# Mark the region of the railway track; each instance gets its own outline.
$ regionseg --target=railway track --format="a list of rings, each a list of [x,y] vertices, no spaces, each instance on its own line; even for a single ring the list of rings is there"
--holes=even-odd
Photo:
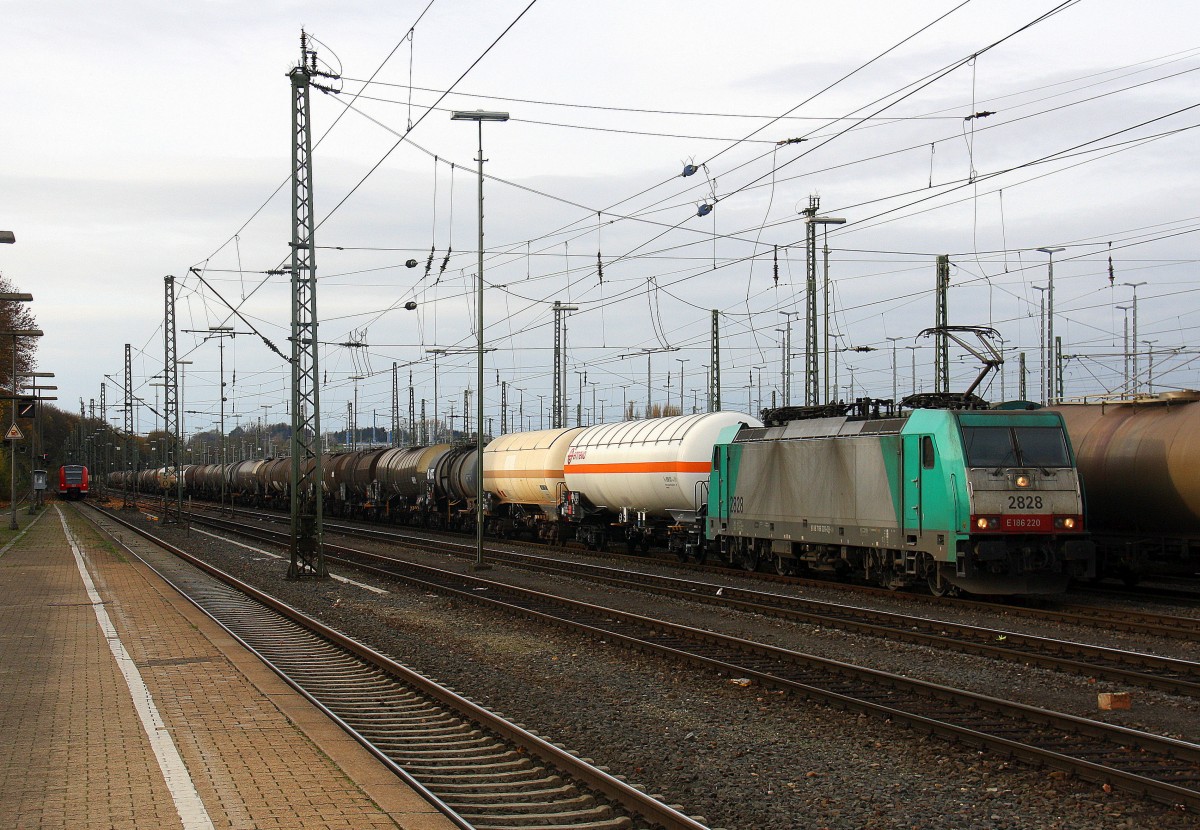
[[[600,606],[561,598],[447,570],[326,544],[326,559],[560,626],[645,652],[653,652],[856,711],[883,717],[924,731],[1041,766],[1067,770],[1083,778],[1143,794],[1163,802],[1192,809],[1200,808],[1200,745],[1177,740],[834,661]],[[282,544],[284,536],[260,527],[255,534]]]
[[[909,601],[919,606],[969,611],[991,611],[1011,618],[1091,628],[1102,627],[1111,631],[1195,641],[1200,639],[1200,619],[1189,617],[1050,600],[1031,599],[1022,603],[997,603],[975,598],[942,597],[889,590],[862,585],[758,572],[752,575],[754,580],[802,587],[831,588],[866,597],[877,597],[892,601]],[[391,542],[413,547],[440,545],[440,552],[464,551],[463,555],[474,555],[474,547],[462,542],[444,540],[444,536],[392,528],[387,529],[327,520],[323,524],[327,530],[349,536]],[[729,579],[741,573],[728,568],[680,562],[673,557],[659,563]],[[229,513],[263,522],[277,523],[287,521],[279,513],[237,507]],[[615,553],[591,554],[581,549],[573,552],[582,555],[593,555],[629,563],[636,569],[649,560],[643,556]],[[500,548],[489,547],[486,555],[495,558],[519,554]],[[192,513],[197,517],[211,515],[215,510]],[[561,561],[542,554],[541,559],[547,562]]]
[[[737,610],[917,644],[1049,668],[1190,697],[1200,697],[1200,663],[993,628],[968,625],[838,603],[812,600],[731,585],[690,580],[492,548],[488,553],[490,559],[545,574],[555,574]],[[326,527],[333,532],[466,557],[474,557],[475,547],[455,542],[408,536],[375,529],[331,524]],[[244,534],[250,532],[243,523],[212,517],[205,519],[214,526]],[[270,534],[260,537],[265,543],[274,541]],[[1200,620],[1195,630],[1200,637]]]
[[[101,517],[90,516],[105,535],[143,561],[266,662],[281,677],[317,705],[463,830],[499,830],[530,827],[597,830],[706,830],[703,821],[691,818],[566,750],[447,689],[108,512],[96,511]],[[135,552],[111,534],[114,526],[134,531],[168,554],[151,558]]]

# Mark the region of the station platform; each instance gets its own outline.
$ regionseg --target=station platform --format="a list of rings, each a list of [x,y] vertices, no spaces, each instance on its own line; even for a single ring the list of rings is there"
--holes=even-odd
[[[0,548],[0,828],[149,828],[272,828],[401,828],[405,830],[448,830],[453,825],[151,570],[105,541],[73,509],[52,503],[38,517],[21,516],[23,529]]]

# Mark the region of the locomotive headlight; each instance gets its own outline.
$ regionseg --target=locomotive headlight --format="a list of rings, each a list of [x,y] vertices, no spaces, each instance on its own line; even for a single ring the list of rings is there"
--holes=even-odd
[[[980,516],[975,519],[976,528],[979,530],[984,530],[995,529],[999,523],[997,517]]]
[[[1060,517],[1055,520],[1055,526],[1059,528],[1070,530],[1076,528],[1076,519],[1073,517]]]
[[[1030,486],[1031,481],[1028,475],[1018,475],[1015,480],[1015,485],[1019,488],[1026,488]]]

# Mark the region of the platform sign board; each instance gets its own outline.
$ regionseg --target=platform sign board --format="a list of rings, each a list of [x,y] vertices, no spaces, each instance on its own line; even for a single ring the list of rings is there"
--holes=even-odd
[[[33,470],[33,488],[35,491],[39,491],[47,489],[47,472],[44,470]]]

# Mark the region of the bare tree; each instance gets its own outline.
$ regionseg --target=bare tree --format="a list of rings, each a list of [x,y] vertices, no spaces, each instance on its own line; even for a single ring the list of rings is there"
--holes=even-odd
[[[7,331],[36,328],[36,318],[27,303],[11,301],[0,301],[0,330]],[[17,370],[20,375],[26,375],[36,368],[37,338],[15,338],[17,353]],[[12,387],[14,337],[0,337],[0,381],[6,389]],[[4,275],[0,273],[0,293],[16,293],[19,289]]]

